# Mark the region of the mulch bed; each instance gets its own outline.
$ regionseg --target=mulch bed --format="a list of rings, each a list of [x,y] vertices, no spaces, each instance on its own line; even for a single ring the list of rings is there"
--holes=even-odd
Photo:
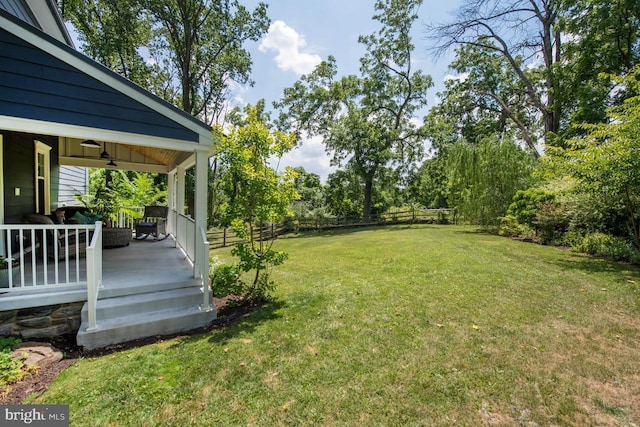
[[[184,336],[184,333],[168,336],[156,336],[114,345],[100,349],[87,351],[77,346],[75,335],[66,335],[47,340],[38,340],[48,343],[64,353],[64,358],[58,362],[52,363],[43,366],[39,366],[19,381],[9,385],[4,389],[0,391],[0,404],[21,404],[29,395],[44,392],[60,372],[72,365],[80,358],[100,356],[128,349],[150,344],[178,336]],[[190,331],[186,334],[200,334],[226,327],[234,323],[245,314],[255,309],[257,305],[249,304],[229,307],[226,300],[219,300],[214,298],[214,303],[218,309],[218,317],[211,326]]]

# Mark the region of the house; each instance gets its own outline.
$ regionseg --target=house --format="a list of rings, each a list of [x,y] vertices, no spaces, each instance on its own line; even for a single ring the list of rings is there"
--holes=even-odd
[[[176,333],[208,325],[216,316],[208,286],[208,243],[206,238],[207,174],[209,153],[214,141],[210,127],[76,51],[53,0],[0,0],[0,255],[19,264],[12,270],[6,270],[7,282],[0,285],[0,335],[20,334],[27,338],[77,332],[77,342],[89,349],[150,336]],[[140,241],[123,248],[103,250],[101,240],[109,231],[100,224],[25,224],[25,217],[33,214],[50,215],[66,202],[60,199],[62,170],[78,167],[109,167],[167,174],[169,186],[169,211],[166,228],[169,239]],[[185,213],[185,172],[195,167],[195,206],[190,216]]]

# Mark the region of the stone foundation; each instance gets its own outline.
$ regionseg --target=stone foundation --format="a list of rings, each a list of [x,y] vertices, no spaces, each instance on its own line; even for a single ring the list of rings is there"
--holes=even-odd
[[[62,304],[39,307],[20,309],[0,312],[0,336],[14,336],[18,335],[25,339],[38,338],[51,338],[66,334],[76,334],[80,327],[81,321],[81,312],[84,302],[75,302]]]

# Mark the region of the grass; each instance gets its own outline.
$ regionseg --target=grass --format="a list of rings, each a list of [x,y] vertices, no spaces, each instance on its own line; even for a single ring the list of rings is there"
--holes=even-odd
[[[279,285],[275,300],[245,317],[233,326],[201,335],[186,336],[101,357],[84,359],[62,373],[48,391],[31,402],[69,404],[72,426],[205,425],[628,425],[640,423],[640,271],[636,268],[559,250],[477,233],[459,226],[397,226],[382,228],[312,234],[278,240],[277,247],[290,253],[290,259],[272,273]],[[216,251],[223,258],[229,251]]]

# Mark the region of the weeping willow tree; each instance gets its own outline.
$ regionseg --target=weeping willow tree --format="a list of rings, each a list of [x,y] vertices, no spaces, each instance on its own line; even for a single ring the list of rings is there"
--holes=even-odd
[[[486,226],[497,225],[500,217],[504,216],[516,192],[529,187],[533,182],[532,174],[537,163],[532,156],[510,141],[498,141],[490,138],[477,145],[472,145],[465,142],[457,142],[447,148],[447,174],[449,190],[449,204],[456,207],[463,218],[471,223]]]

